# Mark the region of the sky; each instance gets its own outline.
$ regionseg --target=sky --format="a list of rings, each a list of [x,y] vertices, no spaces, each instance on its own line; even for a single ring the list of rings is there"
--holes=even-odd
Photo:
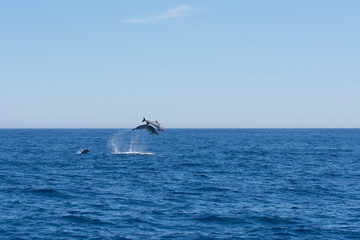
[[[299,1],[277,0],[205,0],[191,1],[147,0],[129,1],[107,0],[102,1],[88,0],[36,1],[17,0],[13,1],[0,1],[0,128],[131,128],[140,124],[143,117],[152,120],[157,120],[167,128],[360,128],[360,0],[303,0]]]

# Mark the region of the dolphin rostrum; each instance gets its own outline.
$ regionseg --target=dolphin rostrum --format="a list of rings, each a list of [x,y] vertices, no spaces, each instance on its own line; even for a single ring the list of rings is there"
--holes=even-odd
[[[157,120],[155,121],[146,120],[144,117],[142,121],[143,123],[144,121],[148,124],[150,124],[154,126],[155,128],[156,126],[157,131],[160,131],[165,132],[165,129],[164,128]]]
[[[150,125],[148,123],[146,124],[137,126],[137,127],[132,130],[145,130],[149,132],[150,134],[154,134],[153,133],[157,135],[158,135],[158,133],[155,129],[155,128]]]

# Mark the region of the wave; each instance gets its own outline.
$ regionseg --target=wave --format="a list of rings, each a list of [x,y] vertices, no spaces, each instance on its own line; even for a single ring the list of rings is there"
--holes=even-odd
[[[62,191],[51,188],[38,188],[36,189],[30,189],[26,190],[29,191],[34,194],[41,196],[53,197],[64,198],[68,199],[74,197]]]
[[[61,217],[63,219],[65,219],[71,222],[81,223],[97,225],[113,225],[112,223],[103,221],[97,218],[94,218],[86,216],[78,215],[68,214]]]
[[[234,217],[223,216],[215,214],[207,214],[205,215],[194,218],[192,218],[196,221],[209,223],[213,223],[224,224],[224,223],[231,224],[237,224],[241,223],[242,224],[249,223],[246,219],[242,218]]]

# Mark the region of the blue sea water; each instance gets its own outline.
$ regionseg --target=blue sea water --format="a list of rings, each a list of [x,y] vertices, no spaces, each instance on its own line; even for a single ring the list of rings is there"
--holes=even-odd
[[[89,130],[59,129],[50,130],[2,129],[0,133],[0,239],[360,239],[360,130],[354,129],[170,129],[158,136],[126,129],[93,129]],[[79,154],[79,149],[91,149],[90,154]]]

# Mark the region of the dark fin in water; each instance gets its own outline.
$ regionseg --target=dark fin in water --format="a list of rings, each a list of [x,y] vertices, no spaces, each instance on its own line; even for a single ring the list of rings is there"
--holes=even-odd
[[[146,120],[143,116],[143,118],[142,122],[146,121]]]

